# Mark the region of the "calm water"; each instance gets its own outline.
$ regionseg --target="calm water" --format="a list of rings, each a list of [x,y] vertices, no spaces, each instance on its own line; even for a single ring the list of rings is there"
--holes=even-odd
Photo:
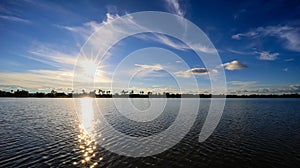
[[[198,138],[208,110],[210,99],[188,99],[192,103],[199,100],[201,104],[196,121],[188,134],[176,145],[164,152],[153,156],[138,158],[120,156],[102,148],[98,141],[99,137],[93,137],[94,133],[101,134],[109,134],[105,128],[101,128],[101,121],[96,122],[97,115],[89,112],[95,110],[90,106],[95,104],[91,100],[67,99],[1,98],[0,103],[0,167],[119,167],[300,167],[300,99],[227,99],[225,109],[219,125],[211,136],[205,142],[199,143]],[[98,109],[102,109],[101,113],[115,129],[125,134],[136,137],[145,137],[159,133],[172,125],[178,113],[180,99],[168,99],[165,111],[151,121],[143,122],[136,122],[125,117],[118,112],[110,99],[97,99]],[[139,109],[147,109],[149,105],[147,99],[135,99],[131,102]],[[116,145],[118,139],[111,137],[103,140],[107,144]],[[85,132],[83,128],[94,128],[89,132]],[[126,148],[126,142],[123,147]]]

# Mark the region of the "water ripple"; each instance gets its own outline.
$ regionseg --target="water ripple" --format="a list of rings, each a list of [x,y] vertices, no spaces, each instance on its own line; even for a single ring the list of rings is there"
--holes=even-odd
[[[95,140],[100,139],[108,145],[115,146],[119,144],[118,137],[112,137],[105,139],[101,137],[95,137],[95,132],[86,132],[81,126],[74,108],[81,108],[73,105],[72,99],[18,99],[0,99],[0,167],[238,167],[296,167],[300,165],[300,99],[228,99],[222,119],[212,136],[203,143],[198,143],[198,137],[209,107],[210,99],[201,99],[201,106],[196,121],[191,130],[182,141],[163,153],[143,158],[134,158],[117,155],[106,150]],[[103,105],[101,113],[115,129],[128,135],[138,137],[144,137],[156,134],[168,128],[174,121],[178,113],[178,99],[171,100],[164,112],[154,120],[142,123],[127,119],[117,111],[110,99],[97,99],[98,104]],[[106,131],[100,122],[96,126],[96,133]],[[126,142],[124,139],[122,147],[127,148]],[[144,109],[143,105],[137,104],[139,108]],[[199,99],[191,99],[191,101],[199,101]],[[142,152],[150,152],[150,148]]]

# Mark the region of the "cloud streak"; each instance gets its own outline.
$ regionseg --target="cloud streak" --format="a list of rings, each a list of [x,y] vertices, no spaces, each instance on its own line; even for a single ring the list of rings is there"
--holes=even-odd
[[[134,64],[135,67],[138,67],[132,71],[130,69],[129,71],[129,75],[132,76],[143,77],[147,76],[154,77],[160,77],[164,75],[164,74],[159,71],[164,70],[164,67],[160,64],[155,64],[151,65],[147,64]]]
[[[106,13],[106,19],[101,22],[91,21],[83,23],[81,26],[74,26],[58,25],[54,25],[58,28],[69,31],[70,32],[80,36],[85,40],[87,40],[89,36],[99,28],[101,27],[101,25],[110,23],[111,21],[115,19],[120,18],[120,16],[116,14],[117,15],[109,14],[111,13]]]
[[[244,37],[252,38],[259,37],[259,36],[264,37],[268,36],[271,37],[275,37],[282,41],[283,41],[283,45],[286,49],[298,52],[300,52],[300,28],[286,25],[282,26],[283,25],[276,25],[278,26],[273,26],[259,27],[249,32],[236,34],[232,36],[232,39],[239,40],[243,38]]]
[[[234,86],[242,87],[243,88],[251,86],[257,84],[257,81],[231,81],[227,83]]]
[[[163,70],[163,66],[159,64],[152,65],[142,64],[135,64],[136,67],[139,67],[143,69],[148,70],[156,71]]]
[[[279,53],[271,53],[267,51],[264,51],[259,53],[260,54],[259,59],[259,60],[263,60],[272,61],[276,60],[279,55]]]
[[[200,52],[211,54],[216,53],[217,51],[216,49],[212,48],[199,44],[192,44],[191,46],[187,46],[187,45],[179,41],[174,40],[164,35],[155,33],[152,33],[152,35],[138,35],[134,36],[136,37],[143,40],[152,41],[160,43],[175,49],[182,51],[194,50]]]
[[[24,23],[28,24],[32,22],[29,20],[18,17],[12,16],[0,15],[0,18],[5,20],[15,22]]]
[[[65,69],[69,69],[73,67],[76,62],[76,59],[77,53],[66,53],[55,50],[50,48],[50,47],[40,44],[38,46],[32,47],[32,48],[28,50],[28,54],[25,57],[32,60],[36,61],[55,67]]]
[[[179,1],[180,0],[166,0],[167,6],[169,10],[173,13],[178,15],[179,16],[184,17],[185,13],[185,12],[181,7]]]

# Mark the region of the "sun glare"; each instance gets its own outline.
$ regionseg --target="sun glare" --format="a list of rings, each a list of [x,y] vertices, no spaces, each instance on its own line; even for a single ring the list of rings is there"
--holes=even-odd
[[[94,127],[93,116],[94,118],[93,103],[94,100],[91,98],[82,98],[80,99],[81,111],[81,123],[79,126],[80,130],[80,134],[78,136],[79,148],[82,154],[82,159],[78,162],[73,162],[73,165],[81,164],[84,167],[94,167],[98,165],[98,160],[94,158],[96,158],[96,154],[95,152],[97,148],[97,143],[95,139],[93,133]]]
[[[82,114],[81,115],[81,124],[84,129],[86,132],[87,133],[91,133],[91,132],[93,128],[93,99],[89,98],[82,98],[80,99],[81,103],[81,110]]]
[[[96,72],[98,66],[96,62],[92,60],[85,60],[80,62],[81,66],[81,67],[84,74],[90,77],[94,76]]]

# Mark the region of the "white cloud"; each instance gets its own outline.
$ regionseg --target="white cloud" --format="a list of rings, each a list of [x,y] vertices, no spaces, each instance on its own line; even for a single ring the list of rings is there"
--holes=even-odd
[[[242,87],[245,88],[243,87],[248,87],[252,85],[257,84],[257,82],[255,81],[231,81],[227,83],[234,86]]]
[[[190,75],[206,75],[210,73],[216,74],[217,72],[218,74],[218,70],[215,69],[209,70],[206,68],[194,68],[184,71],[178,71],[174,73],[175,75],[175,76],[179,77],[188,78],[192,76]]]
[[[228,51],[235,54],[246,55],[252,55],[256,53],[254,52],[250,52],[240,51],[232,49],[227,49]]]
[[[241,33],[233,35],[232,34],[232,39],[239,40],[243,37],[254,37],[258,35],[258,33],[254,31],[250,31],[246,33]]]
[[[273,87],[269,87],[251,88],[236,88],[228,89],[228,93],[226,94],[248,94],[246,95],[255,94],[291,94],[300,93],[300,85],[286,85],[288,86]]]
[[[176,14],[182,17],[184,17],[185,13],[186,12],[182,9],[180,5],[179,0],[166,0],[167,6],[171,12]]]
[[[76,61],[77,53],[72,52],[60,51],[54,49],[50,46],[41,45],[31,49],[27,52],[31,55],[27,55],[26,57],[58,68],[58,70],[48,71],[50,70],[34,70],[22,73],[16,74],[6,74],[11,81],[19,81],[19,85],[23,83],[16,78],[17,77],[22,76],[27,79],[32,79],[32,81],[28,80],[24,80],[24,85],[31,87],[38,88],[45,87],[58,87],[54,84],[57,83],[61,87],[71,87],[68,85],[72,83],[73,76],[62,76],[71,72],[72,67]],[[108,18],[101,22],[97,22],[93,21],[84,23],[80,26],[56,26],[58,27],[74,33],[82,37],[86,40],[89,36],[103,24],[107,24],[113,20],[120,17],[117,15],[112,15],[108,13],[106,16]],[[107,45],[104,41],[111,41],[108,39],[114,38],[117,31],[123,31],[123,28],[117,25],[106,31],[104,37],[103,35],[95,37],[91,43],[99,48]],[[163,66],[159,64],[148,65],[144,64],[135,64],[136,69],[142,69],[141,74],[157,73],[162,74],[159,70],[163,70]],[[186,50],[191,49],[182,43],[178,43],[172,40],[166,36],[161,36],[157,38],[160,42],[172,47],[177,48],[181,50]],[[102,70],[100,75],[96,76],[96,80],[97,86],[103,86],[102,83],[107,83],[111,82],[108,76],[112,74]],[[215,52],[216,51],[207,47],[195,44],[194,46],[200,51],[204,52],[209,53]],[[187,72],[190,74],[195,74],[197,70],[188,70]],[[127,23],[133,22],[130,17],[128,19],[122,20]],[[93,58],[96,53],[92,51],[91,53]],[[212,70],[211,73],[217,73],[217,70]],[[48,76],[49,73],[49,78],[44,80],[43,76],[44,77]],[[199,71],[197,74],[207,74]]]
[[[286,72],[288,71],[288,68],[284,68],[283,71]]]
[[[75,65],[77,53],[66,53],[55,50],[50,48],[50,47],[40,44],[28,50],[28,55],[24,56],[29,59],[30,59],[59,68],[68,69],[66,68],[71,68]]]
[[[191,77],[191,73],[187,71],[180,71],[173,73],[176,75],[174,76],[180,77],[187,78]]]
[[[161,85],[162,86],[156,87],[133,87],[125,88],[125,90],[127,90],[129,92],[132,90],[134,90],[135,93],[139,93],[140,91],[144,91],[144,94],[147,94],[147,92],[151,92],[153,94],[161,94],[165,92],[165,93],[169,92],[167,93],[179,93],[180,91],[180,89],[176,87],[165,87]],[[119,93],[123,90],[124,90],[124,88],[119,88],[117,89]]]
[[[300,85],[291,85],[273,86],[275,85],[269,86],[265,85],[264,87],[257,87],[258,85],[256,81],[232,81],[228,83],[234,86],[239,86],[234,88],[227,88],[227,94],[240,95],[263,94],[261,95],[274,94],[291,94],[300,93]],[[136,87],[127,88],[127,90],[141,91],[143,90],[146,94],[148,91],[153,92],[153,94],[166,92],[177,93],[184,93],[197,94],[201,93],[208,94],[219,94],[221,93],[217,91],[214,93],[208,88],[194,89],[187,89],[179,90],[178,88],[174,87],[165,87],[161,85],[157,86],[140,88]],[[125,88],[119,88],[118,90],[119,92],[123,90]]]
[[[172,40],[166,36],[164,35],[160,35],[156,34],[154,40],[155,41],[159,42],[166,45],[179,50],[187,50],[189,47],[182,43],[178,42],[176,42]]]
[[[54,25],[57,27],[68,31],[74,33],[74,35],[80,36],[84,41],[88,39],[92,34],[104,24],[108,24],[115,19],[117,19],[121,17],[117,14],[106,13],[106,17],[102,22],[92,21],[86,22],[79,26],[74,26],[58,25]],[[119,31],[122,29],[116,28],[116,30],[108,30],[108,32]],[[125,22],[130,22],[130,20],[126,20]]]
[[[70,52],[64,51],[59,51],[53,48],[53,46],[40,44],[33,47],[28,50],[28,54],[23,57],[25,57],[57,68],[57,70],[31,70],[26,72],[20,73],[4,73],[1,75],[6,76],[6,80],[0,82],[11,84],[18,84],[30,88],[34,88],[65,87],[71,87],[74,78],[73,73],[73,68],[77,61],[77,57],[80,51],[74,51]],[[84,23],[82,26],[67,26],[55,25],[59,28],[64,29],[82,37],[85,40],[95,31],[103,24],[107,24],[120,16],[116,15],[112,15],[108,13],[106,16],[107,18],[103,22],[99,22],[92,21]],[[95,70],[95,77],[94,81],[96,86],[103,86],[103,84],[112,82],[109,77],[112,73],[107,72],[99,67],[95,68],[90,68],[91,70]],[[83,82],[91,80],[87,78],[86,80],[84,76],[80,79],[83,81],[76,81],[77,87],[85,87],[86,83]],[[96,55],[89,55],[87,59],[93,61],[97,61]],[[105,38],[110,38],[109,34],[113,34],[114,30],[108,30],[109,32]],[[101,44],[106,45],[100,42],[103,38],[93,42],[98,45]],[[81,64],[77,64],[78,70],[83,69],[88,67],[81,67]],[[95,62],[95,66],[99,63]]]
[[[232,39],[239,40],[241,39],[241,35],[243,34],[234,34],[236,35],[232,35]]]
[[[67,89],[68,88],[72,88],[72,85],[74,74],[73,70],[28,70],[30,71],[22,72],[1,72],[0,75],[2,78],[1,82],[0,80],[0,85],[17,85],[30,89],[61,88]],[[103,84],[111,82],[110,78],[107,77],[108,73],[100,71],[102,72],[100,72],[95,74],[95,86],[103,85]]]
[[[53,70],[30,70],[32,71],[22,72],[4,72],[0,73],[0,76],[3,78],[0,83],[2,85],[17,85],[28,88],[37,89],[37,88],[62,87],[67,88],[72,86],[72,73],[71,71]]]
[[[225,67],[225,69],[230,70],[235,70],[247,68],[247,66],[235,60],[234,61],[222,64],[221,66]]]
[[[85,40],[94,32],[101,26],[101,23],[99,23],[95,21],[90,21],[88,22],[82,24],[84,25],[78,26],[70,26],[56,25],[58,28],[66,30],[75,34],[76,35],[78,35]],[[107,20],[111,20],[113,18],[109,15],[106,15],[110,17],[110,19],[107,18],[105,22],[104,20],[103,23],[109,21]]]
[[[146,70],[158,71],[163,69],[163,66],[159,64],[152,65],[142,64],[133,64],[136,66]]]
[[[282,26],[283,25],[276,25],[278,26],[273,26],[259,27],[254,30],[245,33],[241,33],[233,35],[232,38],[238,40],[242,38],[243,37],[249,37],[251,38],[259,36],[273,36],[285,42],[283,44],[285,48],[290,50],[300,52],[300,28],[298,27],[294,27],[286,25]]]
[[[27,24],[32,22],[29,20],[18,17],[12,16],[0,15],[0,18],[3,19],[10,21],[23,23],[27,23]]]
[[[280,26],[274,26],[260,27],[256,30],[265,36],[274,36],[283,40],[285,40],[285,44],[284,45],[287,49],[295,51],[300,52],[300,29],[299,27],[283,26],[282,26],[278,25]]]
[[[28,50],[28,54],[25,57],[57,68],[57,70],[31,70],[26,72],[20,73],[6,73],[2,74],[5,75],[7,80],[4,82],[11,84],[17,84],[31,88],[54,88],[59,87],[63,88],[72,87],[72,83],[74,78],[73,73],[74,75],[73,68],[77,61],[77,57],[80,51],[76,51],[68,52],[67,50],[63,51],[59,51],[53,48],[53,46],[41,44],[38,44]],[[95,62],[95,68],[89,68],[89,71],[95,70],[95,76],[93,76],[88,79],[84,75],[81,79],[82,81],[76,81],[76,87],[80,87],[84,88],[87,84],[83,81],[88,81],[93,77],[94,77],[95,86],[103,86],[103,84],[112,82],[109,76],[112,75],[108,72],[104,71],[101,67],[97,66],[98,63],[96,57],[93,55],[88,57],[88,59]],[[108,14],[106,19],[102,23],[98,23],[93,21],[85,23],[81,26],[75,27],[61,26],[57,26],[69,31],[75,33],[80,36],[87,39],[100,25],[111,21],[114,17]],[[81,67],[81,64],[77,64],[78,70],[82,69],[86,69],[88,67]]]
[[[271,61],[276,60],[278,55],[280,54],[278,53],[271,53],[267,51],[264,51],[259,53],[260,54],[259,59],[262,60],[266,60]]]
[[[192,50],[194,49],[196,51],[206,53],[216,53],[217,51],[216,49],[205,46],[201,44],[191,44],[191,46],[187,46],[187,45],[181,42],[173,40],[170,38],[166,36],[161,34],[157,34],[153,33],[151,37],[151,35],[136,35],[135,37],[145,40],[149,40],[153,41],[158,42],[165,45],[173,48],[179,50],[183,51]]]
[[[142,34],[134,36],[136,37],[145,40],[149,40],[157,42],[182,51],[191,50],[192,48],[197,51],[205,53],[217,53],[216,49],[206,46],[199,44],[193,44],[190,46],[185,45],[185,44],[178,41],[173,40],[166,36],[165,35],[153,33],[153,36],[145,35]],[[103,24],[107,24],[111,22],[112,20],[120,18],[120,16],[118,15],[113,15],[107,12],[106,17],[106,18],[102,23],[98,23],[94,21],[87,22],[85,23],[81,26],[74,26],[76,27],[69,26],[65,26],[57,25],[57,27],[67,30],[83,37],[85,40]],[[115,33],[113,32],[127,31],[120,27],[114,27],[113,29],[109,30],[107,30],[106,35],[107,36],[103,36],[94,42],[90,42],[96,45],[95,46],[99,47],[99,43],[100,44],[104,46],[107,45],[102,41],[111,41],[109,40],[104,40],[106,39],[113,38]],[[132,24],[142,28],[141,26],[136,23],[129,17],[127,20],[122,20],[125,26],[128,23],[132,23]],[[169,1],[170,4],[177,6],[178,1]]]
[[[132,70],[128,70],[130,76],[133,76],[142,78],[146,76],[156,77],[160,77],[164,76],[164,74],[158,71],[165,69],[164,68],[161,64],[155,64],[151,65],[145,64],[134,64],[135,68],[136,66],[137,68]]]
[[[288,59],[283,60],[287,62],[294,61],[294,58],[290,58]]]

